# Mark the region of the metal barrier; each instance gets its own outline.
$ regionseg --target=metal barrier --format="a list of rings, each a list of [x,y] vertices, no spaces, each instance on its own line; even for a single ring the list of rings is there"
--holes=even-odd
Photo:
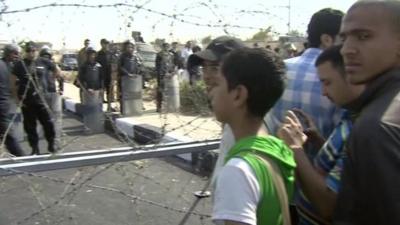
[[[104,115],[102,109],[102,100],[101,96],[102,92],[100,91],[95,91],[91,93],[87,91],[83,91],[83,118],[84,126],[90,130],[90,132],[95,133],[100,133],[104,132]]]
[[[218,149],[219,145],[219,140],[210,140],[210,141],[178,143],[176,142],[158,146],[155,149],[154,145],[143,146],[139,148],[134,148],[130,147],[110,149],[76,152],[51,155],[30,156],[4,159],[0,159],[0,176],[6,176],[24,173],[29,173],[72,168],[105,164],[150,158],[164,157],[181,154],[206,151]]]
[[[49,106],[52,113],[52,115],[54,123],[56,135],[56,138],[60,138],[62,135],[62,97],[57,93],[46,93],[45,97],[48,105]]]
[[[180,106],[180,95],[178,75],[174,74],[174,75],[165,77],[165,100],[166,104],[167,112],[176,112],[179,110]]]
[[[132,77],[128,76],[122,76],[121,79],[122,102],[122,115],[127,116],[137,115],[141,115],[143,113],[142,90],[142,76],[140,75],[136,75]]]

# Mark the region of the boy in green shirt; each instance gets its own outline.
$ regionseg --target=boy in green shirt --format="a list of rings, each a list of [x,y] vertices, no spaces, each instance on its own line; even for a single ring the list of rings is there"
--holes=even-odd
[[[284,65],[281,59],[273,53],[264,49],[241,48],[233,51],[226,56],[216,77],[214,86],[210,91],[211,104],[216,117],[220,122],[229,124],[237,141],[225,158],[225,164],[216,178],[213,214],[213,220],[216,224],[233,225],[237,224],[268,225],[282,224],[281,206],[275,183],[264,161],[259,157],[268,158],[276,164],[279,169],[279,174],[282,178],[289,200],[292,196],[295,164],[292,153],[282,141],[268,134],[263,125],[263,117],[281,96],[284,89]]]

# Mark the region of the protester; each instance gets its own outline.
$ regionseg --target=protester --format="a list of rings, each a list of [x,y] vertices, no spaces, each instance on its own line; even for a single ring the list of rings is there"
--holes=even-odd
[[[184,48],[181,51],[181,56],[183,63],[183,64],[186,69],[187,62],[189,57],[193,54],[192,47],[192,43],[191,41],[187,41],[187,43],[186,43]]]
[[[284,65],[282,60],[273,53],[261,48],[242,48],[233,51],[227,55],[223,62],[220,70],[215,76],[214,85],[209,94],[211,101],[212,108],[218,121],[226,123],[231,127],[236,140],[235,144],[229,151],[225,159],[225,163],[216,179],[213,212],[213,220],[218,224],[244,224],[257,225],[281,224],[285,221],[290,221],[288,211],[288,202],[291,198],[294,188],[294,174],[295,164],[292,153],[282,141],[268,134],[263,125],[263,117],[279,98],[284,91]],[[273,176],[279,177],[276,181]],[[270,168],[280,168],[275,170]]]
[[[183,63],[180,55],[180,51],[178,51],[177,46],[178,46],[178,42],[172,42],[170,51],[174,56],[174,60],[175,68],[176,66],[178,70],[183,68]]]
[[[325,8],[315,13],[309,22],[307,31],[309,47],[301,56],[285,60],[287,68],[287,86],[283,95],[266,117],[266,122],[269,130],[274,134],[280,126],[284,118],[286,111],[295,108],[300,109],[309,114],[316,124],[317,128],[326,139],[340,119],[341,111],[322,94],[320,83],[317,74],[316,68],[314,64],[316,59],[323,50],[333,45],[336,37],[339,32],[340,25],[343,13],[340,11],[329,8]]]
[[[19,50],[18,46],[12,45],[6,45],[3,50],[3,57],[0,61],[0,142],[5,144],[8,151],[12,154],[16,156],[23,156],[24,152],[19,143],[12,128],[11,122],[9,116],[11,96],[11,90],[10,86],[11,82],[11,75],[10,71],[13,65],[19,58]]]
[[[201,80],[202,73],[201,68],[200,66],[193,66],[195,67],[188,68],[189,78],[189,84],[192,85],[196,84],[197,82],[197,81]],[[199,45],[195,45],[192,49],[192,50],[194,54],[202,50],[200,46]]]
[[[399,28],[400,14],[400,1],[360,1],[351,6],[343,20],[340,32],[340,36],[343,42],[342,54],[344,59],[345,69],[351,83],[356,84],[366,84],[366,89],[357,101],[348,106],[359,114],[346,146],[348,158],[345,162],[342,178],[342,185],[339,192],[334,220],[334,224],[346,225],[350,224],[357,225],[381,224],[390,225],[400,224],[400,122],[399,118],[400,112],[400,32]]]
[[[240,40],[236,38],[228,36],[221,36],[211,41],[211,42],[203,51],[197,52],[189,57],[187,66],[189,70],[190,69],[197,66],[202,66],[203,80],[206,86],[207,93],[209,93],[215,85],[215,81],[217,73],[221,65],[222,58],[227,54],[233,50],[243,48],[245,47],[245,44]],[[219,151],[219,156],[214,169],[213,176],[213,182],[223,163],[225,156],[229,149],[233,146],[234,140],[232,132],[223,132],[223,137],[222,135]]]
[[[318,132],[309,117],[300,111],[297,110],[293,111],[288,111],[285,121],[278,134],[293,151],[297,166],[296,170],[297,174],[296,178],[300,186],[300,193],[295,201],[300,217],[299,225],[313,224],[326,224],[331,223],[333,213],[336,203],[336,199],[337,193],[340,187],[340,177],[343,167],[343,163],[345,159],[345,143],[351,130],[352,124],[352,118],[354,118],[349,111],[344,111],[341,120],[327,140],[314,140],[321,135],[315,133]],[[342,57],[340,53],[341,46],[334,46],[327,49],[320,54],[316,61],[319,77],[322,87],[322,93],[333,102],[340,107],[344,107],[357,99],[361,94],[365,87],[364,85],[353,85],[349,82],[344,70],[344,65]],[[317,143],[314,147],[320,149],[313,162],[309,160],[302,145],[307,137],[311,143]],[[307,136],[303,131],[308,128]]]

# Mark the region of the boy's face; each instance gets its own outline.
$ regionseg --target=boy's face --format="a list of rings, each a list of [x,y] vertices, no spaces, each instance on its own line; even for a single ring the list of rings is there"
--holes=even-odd
[[[216,62],[205,60],[202,66],[203,74],[203,79],[206,86],[207,92],[207,93],[211,93],[210,92],[215,85],[216,81],[216,77],[218,73],[220,66],[221,65],[217,62]]]
[[[351,82],[355,84],[359,84],[366,83],[373,79],[377,76],[386,71],[394,68],[400,65],[400,32],[396,31],[389,15],[385,10],[380,7],[364,6],[359,6],[349,11],[343,20],[341,27],[340,35],[343,41],[343,46],[341,53],[344,59],[345,68]]]
[[[321,82],[322,90],[322,94],[328,98],[337,105],[342,106],[347,104],[355,100],[361,94],[364,89],[364,85],[353,85],[346,79],[346,75],[341,74],[341,73],[338,69],[333,67],[331,62],[328,61],[321,64],[317,67],[319,77]]]
[[[212,89],[210,90],[209,95],[211,102],[212,109],[215,114],[217,120],[221,122],[229,122],[229,115],[233,115],[231,114],[235,112],[233,105],[234,96],[233,91],[229,91],[227,81],[220,71],[219,71],[215,74],[214,79],[214,85]]]

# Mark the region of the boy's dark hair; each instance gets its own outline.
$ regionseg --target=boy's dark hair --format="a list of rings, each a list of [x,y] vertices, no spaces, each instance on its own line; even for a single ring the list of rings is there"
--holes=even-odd
[[[308,25],[307,34],[308,32],[308,39],[309,47],[318,48],[322,44],[320,39],[321,35],[325,34],[330,35],[333,39],[339,33],[341,22],[344,15],[342,11],[329,8],[326,8],[314,13]]]
[[[344,63],[343,58],[340,52],[342,45],[336,45],[338,46],[333,46],[328,48],[321,53],[316,60],[315,65],[317,67],[322,64],[326,62],[330,62],[335,69],[340,72],[341,75],[345,76],[345,74]]]
[[[223,76],[226,78],[229,90],[231,90],[237,86],[242,85],[246,87],[248,92],[247,106],[250,113],[257,117],[263,118],[266,113],[270,110],[283,93],[285,86],[285,66],[281,58],[271,51],[261,48],[246,48],[248,47],[239,49],[233,51],[224,57],[223,63],[221,69]]]

